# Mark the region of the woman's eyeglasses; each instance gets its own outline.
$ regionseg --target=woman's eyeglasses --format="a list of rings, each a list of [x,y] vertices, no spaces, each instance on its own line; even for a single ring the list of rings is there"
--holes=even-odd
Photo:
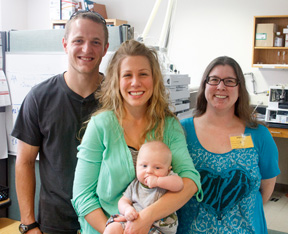
[[[75,11],[70,17],[70,20],[76,16],[77,15],[86,13],[90,12],[97,16],[102,22],[102,23],[106,25],[106,21],[99,13],[87,10],[77,10],[79,11]]]
[[[234,87],[238,85],[239,84],[239,80],[235,78],[231,78],[229,77],[222,79],[216,76],[208,76],[206,79],[206,83],[210,85],[215,86],[219,85],[222,80],[224,84],[224,85],[228,87]]]

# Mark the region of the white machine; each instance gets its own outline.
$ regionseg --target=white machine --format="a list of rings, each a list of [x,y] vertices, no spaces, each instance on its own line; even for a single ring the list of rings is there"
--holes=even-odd
[[[169,93],[170,100],[172,104],[171,110],[177,115],[187,113],[190,109],[190,103],[189,99],[190,95],[189,89],[188,87],[190,83],[190,77],[186,74],[181,74],[177,70],[171,69],[171,65],[168,56],[168,47],[172,24],[174,12],[176,7],[177,0],[168,0],[167,6],[166,13],[161,32],[158,45],[153,47],[157,50],[164,80],[164,83]],[[137,39],[138,41],[145,42],[146,38],[162,1],[163,0],[156,0],[146,25],[143,32]]]
[[[275,123],[288,124],[288,87],[283,85],[284,86],[271,86],[269,90],[269,97],[268,106],[266,110],[265,120],[266,122]]]
[[[181,74],[165,73],[167,74],[163,74],[164,84],[166,86],[168,93],[169,91],[169,96],[173,106],[174,107],[170,110],[172,111],[176,114],[183,112],[188,111],[190,107],[190,103],[189,99],[190,93],[188,87],[190,83],[190,77],[186,74]]]

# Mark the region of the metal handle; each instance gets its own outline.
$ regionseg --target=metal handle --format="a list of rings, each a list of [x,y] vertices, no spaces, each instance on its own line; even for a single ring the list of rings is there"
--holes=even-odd
[[[282,134],[282,132],[269,131],[273,134]]]

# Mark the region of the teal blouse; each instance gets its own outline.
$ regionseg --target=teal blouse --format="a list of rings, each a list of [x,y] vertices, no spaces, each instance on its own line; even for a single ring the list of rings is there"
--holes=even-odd
[[[135,177],[135,171],[132,158],[131,153],[125,141],[123,130],[118,121],[113,111],[106,111],[91,118],[81,143],[78,147],[78,162],[76,167],[73,190],[73,196],[72,203],[77,214],[81,227],[82,233],[94,234],[99,233],[91,227],[85,219],[84,216],[96,209],[101,208],[108,217],[112,214],[118,214],[118,202],[125,190]],[[184,177],[192,179],[198,187],[197,197],[202,193],[199,173],[195,168],[188,151],[185,136],[179,121],[172,117],[165,118],[165,126],[163,142],[168,145],[172,153],[172,167],[173,171],[183,178]]]

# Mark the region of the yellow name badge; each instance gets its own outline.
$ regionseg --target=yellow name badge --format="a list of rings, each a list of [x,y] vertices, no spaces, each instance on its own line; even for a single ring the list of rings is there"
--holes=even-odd
[[[254,146],[251,135],[249,134],[241,134],[243,135],[234,136],[230,136],[230,141],[232,149],[236,149],[249,148],[253,148]]]

